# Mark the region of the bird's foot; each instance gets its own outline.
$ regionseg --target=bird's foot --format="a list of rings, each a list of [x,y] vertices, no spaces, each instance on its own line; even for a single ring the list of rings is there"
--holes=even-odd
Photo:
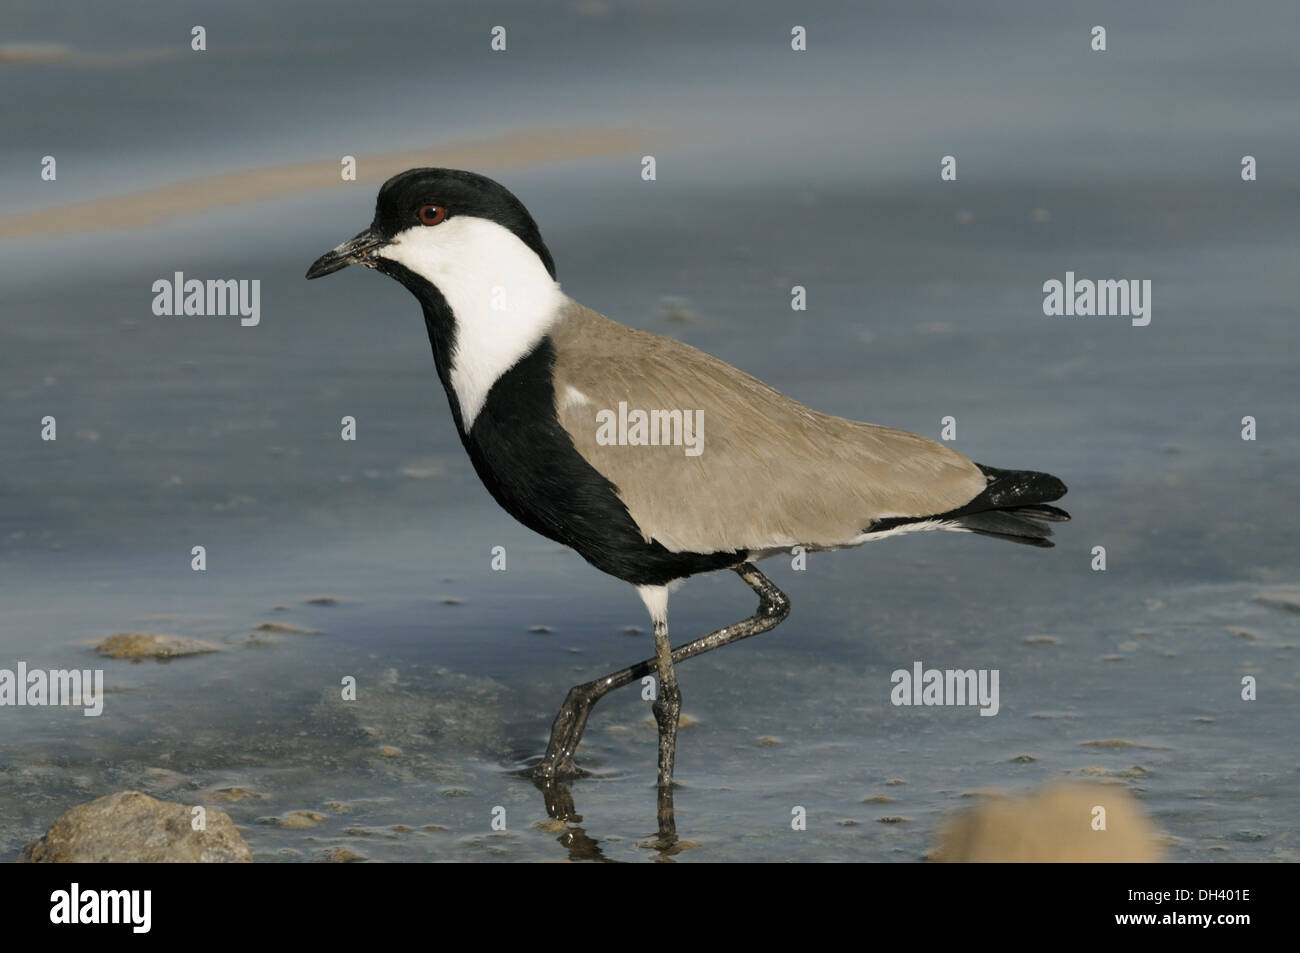
[[[583,734],[592,707],[597,697],[594,692],[594,682],[572,687],[553,723],[550,739],[544,756],[532,770],[533,776],[540,780],[578,778],[582,773],[576,766],[574,758]]]

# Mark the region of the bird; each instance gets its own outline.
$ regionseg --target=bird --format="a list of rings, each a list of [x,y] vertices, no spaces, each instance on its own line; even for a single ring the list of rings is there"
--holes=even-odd
[[[725,361],[676,340],[617,323],[561,292],[553,258],[531,214],[512,192],[487,176],[464,170],[415,167],[382,184],[370,226],[318,258],[305,273],[312,280],[357,264],[399,281],[421,304],[435,369],[448,398],[452,420],[478,477],[498,504],[526,527],[575,551],[592,566],[634,586],[653,623],[654,656],[571,689],[554,720],[545,753],[532,770],[537,779],[568,779],[582,774],[574,759],[593,706],[609,691],[657,675],[652,709],[658,732],[657,785],[661,792],[673,785],[681,696],[674,666],[703,653],[770,630],[788,618],[791,601],[755,564],[779,553],[838,550],[906,533],[936,530],[966,532],[1041,547],[1051,547],[1052,524],[1070,516],[1051,504],[1066,494],[1066,485],[1052,474],[979,465],[948,446],[909,432],[824,414],[799,403]],[[673,648],[668,632],[668,592],[693,575],[724,570],[734,571],[759,598],[754,615]]]

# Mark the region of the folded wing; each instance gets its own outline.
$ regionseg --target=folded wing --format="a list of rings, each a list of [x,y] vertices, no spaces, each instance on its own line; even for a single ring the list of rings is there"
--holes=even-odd
[[[870,525],[889,518],[923,516],[958,509],[984,491],[989,481],[977,466],[953,450],[914,434],[822,414],[796,402],[720,360],[677,341],[622,326],[574,302],[551,333],[556,346],[555,395],[558,418],[580,454],[610,481],[644,535],[674,552],[759,551],[802,545],[827,548],[854,544]],[[677,442],[655,446],[602,443],[602,410],[618,416],[620,402],[627,411],[678,411],[700,425],[698,456]],[[671,433],[657,435],[674,439],[676,419],[669,417]]]

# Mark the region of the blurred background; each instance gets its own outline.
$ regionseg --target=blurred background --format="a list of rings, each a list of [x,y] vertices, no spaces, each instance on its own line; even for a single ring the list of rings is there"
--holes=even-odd
[[[700,346],[817,409],[938,437],[941,417],[957,418],[956,449],[984,464],[1055,472],[1071,487],[1056,550],[1040,551],[979,537],[923,535],[762,567],[792,597],[793,616],[775,632],[680,667],[687,717],[678,752],[680,860],[920,860],[949,816],[990,791],[1018,792],[1058,779],[1110,783],[1136,797],[1175,860],[1296,860],[1299,577],[1296,538],[1297,257],[1300,192],[1296,22],[1292,3],[903,3],[471,2],[58,4],[10,0],[0,35],[0,667],[104,668],[110,692],[101,718],[56,708],[0,709],[0,856],[11,858],[70,806],[126,787],[228,810],[260,860],[317,860],[342,845],[370,859],[561,859],[575,840],[515,769],[540,751],[567,688],[652,654],[645,612],[631,589],[513,522],[479,484],[453,430],[416,302],[396,283],[357,268],[308,285],[307,264],[369,223],[378,184],[407,164],[456,164],[499,178],[533,211],[567,293],[622,322]],[[579,760],[593,775],[572,787],[588,857],[654,859],[654,730],[646,703],[629,690],[596,709]],[[999,669],[1002,710],[891,707],[889,673],[919,660],[929,667]],[[1153,281],[1152,320],[1044,317],[1042,284],[1066,274]],[[152,283],[174,274],[261,280],[261,319],[154,316]],[[730,573],[693,580],[673,598],[673,633],[683,641],[750,614],[752,595]],[[132,630],[207,639],[223,651],[161,664],[99,659],[91,645]],[[1240,700],[1242,676],[1259,677],[1258,701]],[[359,181],[340,181],[342,156],[357,157]],[[1241,181],[1242,155],[1257,157],[1259,181]],[[942,156],[957,157],[957,181],[939,181]],[[791,286],[807,287],[807,311],[790,310]],[[339,701],[345,675],[358,678],[358,701]],[[357,418],[357,441],[338,439],[342,416]],[[490,571],[492,547],[506,547],[508,572]],[[192,546],[207,547],[207,571],[190,570]],[[494,806],[507,808],[509,831],[489,829]],[[1090,50],[1092,26],[1106,26],[1107,51]],[[58,441],[39,439],[45,415],[58,419]],[[807,808],[808,831],[791,831],[792,807]],[[807,51],[791,51],[792,26],[807,28]],[[657,180],[641,180],[641,156],[656,156]],[[190,50],[192,26],[205,27],[207,51]],[[57,180],[40,179],[43,156],[57,158]],[[1240,439],[1245,415],[1257,418],[1258,440]],[[1107,571],[1092,571],[1093,547],[1106,547]]]

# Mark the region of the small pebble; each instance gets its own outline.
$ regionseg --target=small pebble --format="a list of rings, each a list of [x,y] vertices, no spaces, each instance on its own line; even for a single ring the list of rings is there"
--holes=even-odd
[[[339,847],[330,852],[327,857],[327,862],[332,863],[349,863],[362,862],[366,860],[366,856],[362,854],[345,847]]]
[[[299,810],[283,815],[280,820],[280,827],[292,829],[300,829],[313,827],[326,819],[325,815],[315,811]]]

